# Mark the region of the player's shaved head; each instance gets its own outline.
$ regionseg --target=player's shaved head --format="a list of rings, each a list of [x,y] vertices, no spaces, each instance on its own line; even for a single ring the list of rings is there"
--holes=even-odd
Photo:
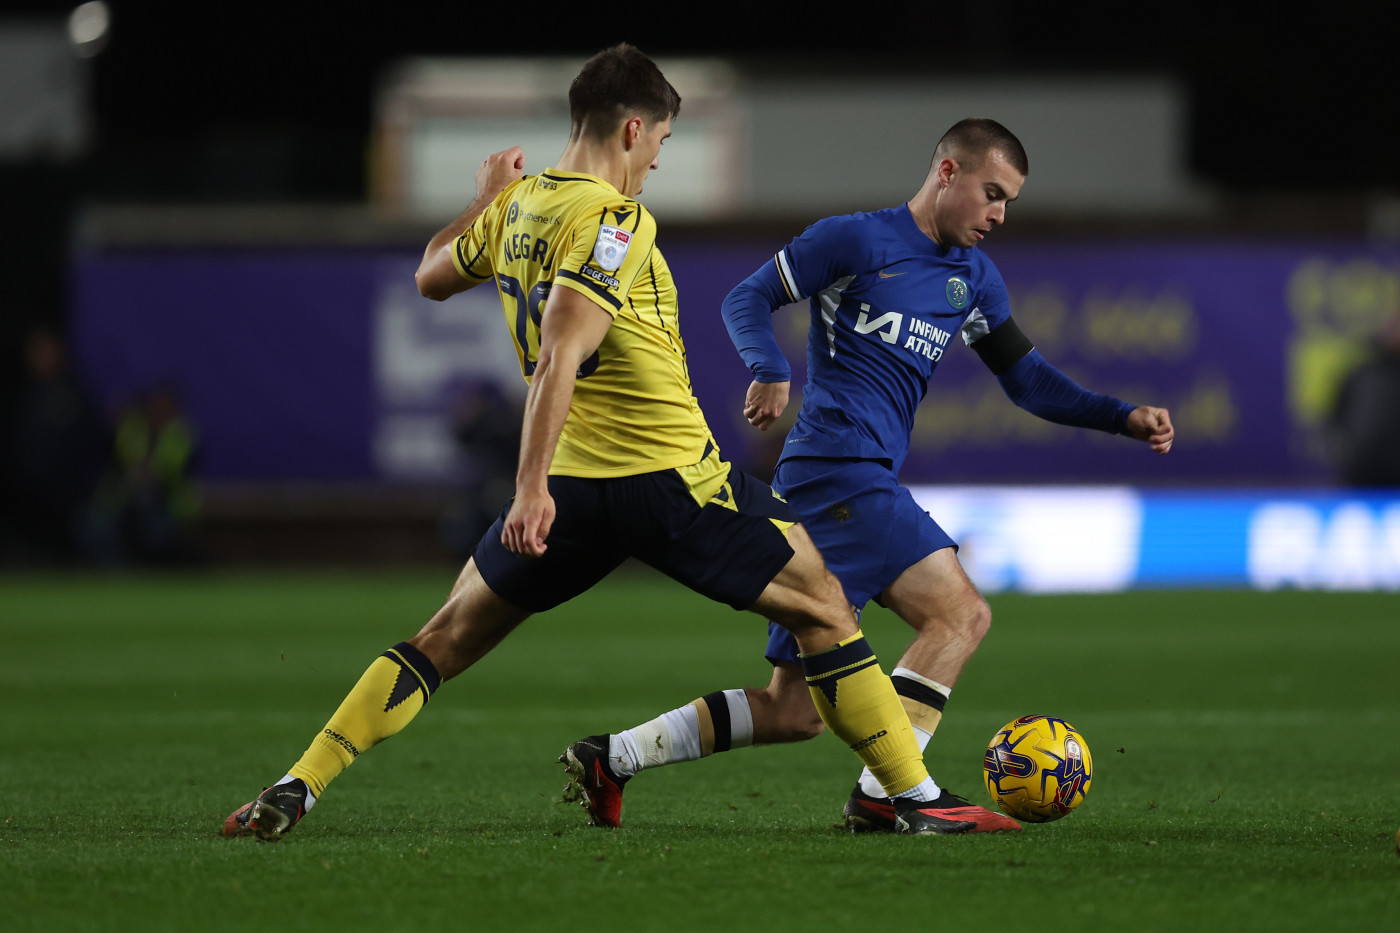
[[[968,118],[958,122],[945,133],[934,150],[933,163],[937,165],[943,158],[952,158],[966,169],[977,170],[991,153],[1000,152],[1008,164],[1023,176],[1028,176],[1028,158],[1024,148],[1016,136],[996,121],[985,118]]]
[[[571,138],[578,138],[583,132],[598,139],[610,134],[619,122],[633,114],[640,115],[650,123],[673,118],[679,113],[680,96],[655,64],[635,46],[623,42],[598,53],[585,64],[570,86]]]

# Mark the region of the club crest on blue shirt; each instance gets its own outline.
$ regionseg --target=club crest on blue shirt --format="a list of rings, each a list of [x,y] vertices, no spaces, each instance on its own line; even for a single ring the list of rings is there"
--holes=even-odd
[[[954,309],[961,310],[965,309],[969,303],[970,293],[967,283],[959,277],[954,276],[949,278],[946,288],[946,296],[949,303]]]
[[[631,234],[621,228],[605,224],[600,226],[593,252],[594,261],[605,271],[615,271],[620,268],[627,254],[630,244]]]

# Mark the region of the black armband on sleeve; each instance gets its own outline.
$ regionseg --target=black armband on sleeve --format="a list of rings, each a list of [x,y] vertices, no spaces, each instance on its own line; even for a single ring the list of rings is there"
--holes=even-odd
[[[1008,370],[1035,348],[1030,340],[1022,333],[1013,319],[1009,318],[971,346],[994,375],[1000,375]]]

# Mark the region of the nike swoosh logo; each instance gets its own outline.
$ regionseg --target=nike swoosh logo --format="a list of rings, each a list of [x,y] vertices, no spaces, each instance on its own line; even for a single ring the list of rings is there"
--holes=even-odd
[[[894,273],[888,273],[882,270],[877,274],[882,278],[887,278],[896,277],[907,273],[902,272]]]

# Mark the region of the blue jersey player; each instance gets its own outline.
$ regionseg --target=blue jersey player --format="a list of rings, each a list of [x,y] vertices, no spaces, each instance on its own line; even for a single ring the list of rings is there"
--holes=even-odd
[[[934,733],[954,683],[991,624],[991,611],[957,561],[955,543],[898,482],[918,406],[941,359],[955,345],[954,334],[973,349],[1017,405],[1049,421],[1135,437],[1159,454],[1170,451],[1174,431],[1166,409],[1133,405],[1082,389],[1044,360],[1013,321],[1002,276],[977,245],[1004,221],[1007,204],[1017,198],[1029,169],[1024,149],[1014,135],[992,120],[968,119],[953,126],[938,143],[925,184],[906,205],[875,212],[833,217],[817,222],[729,294],[721,308],[731,337],[754,376],[743,411],[750,424],[766,430],[788,405],[791,371],[773,336],[772,311],[805,298],[809,302],[808,379],[797,421],[786,439],[772,485],[793,505],[855,608],[873,599],[905,619],[917,635],[891,675],[923,749]],[[823,730],[806,689],[792,636],[771,624],[767,655],[775,670],[767,688],[718,691],[621,734],[606,736],[615,794],[636,771],[739,747],[807,739]],[[845,805],[845,822],[854,831],[895,830],[897,814],[867,769]],[[1019,824],[943,790],[931,809],[975,832],[1018,830]]]

